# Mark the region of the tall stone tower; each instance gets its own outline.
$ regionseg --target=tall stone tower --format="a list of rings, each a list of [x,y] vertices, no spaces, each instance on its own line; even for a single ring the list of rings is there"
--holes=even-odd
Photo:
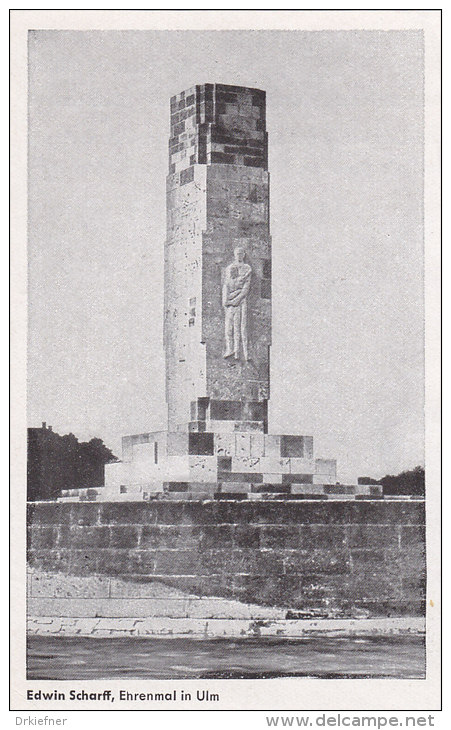
[[[189,89],[171,98],[171,125],[167,187],[167,234],[165,249],[164,343],[166,362],[167,431],[124,436],[122,462],[105,465],[105,488],[97,498],[109,500],[266,498],[326,498],[335,491],[336,465],[334,460],[314,458],[312,436],[269,434],[268,425],[269,372],[271,335],[271,244],[269,224],[269,183],[265,92],[253,88],[206,83]]]
[[[165,317],[166,391],[169,430],[187,429],[187,423],[209,422],[212,430],[244,429],[266,430],[269,389],[269,350],[271,339],[271,244],[269,226],[269,182],[265,92],[258,89],[218,84],[205,84],[185,90],[171,99],[171,128],[169,144],[169,173],[167,179],[167,235],[165,249]]]

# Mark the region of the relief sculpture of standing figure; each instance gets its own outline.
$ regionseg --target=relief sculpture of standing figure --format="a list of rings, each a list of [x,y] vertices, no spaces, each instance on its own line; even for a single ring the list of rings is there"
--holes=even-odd
[[[234,356],[235,360],[240,360],[240,340],[242,345],[244,360],[248,360],[247,303],[247,296],[250,288],[252,271],[250,265],[245,262],[246,251],[240,246],[234,249],[234,261],[226,267],[222,295],[222,302],[225,312],[225,351],[224,358]]]

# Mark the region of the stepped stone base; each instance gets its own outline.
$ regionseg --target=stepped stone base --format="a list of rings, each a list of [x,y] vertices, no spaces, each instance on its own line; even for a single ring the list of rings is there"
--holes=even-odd
[[[105,487],[93,489],[67,490],[62,493],[61,500],[124,501],[146,500],[158,497],[191,499],[242,498],[328,498],[334,496],[381,496],[381,489],[364,486],[347,487],[336,484],[336,460],[313,458],[313,437],[296,435],[275,435],[248,429],[249,423],[224,420],[216,423],[221,431],[204,430],[212,424],[207,420],[192,423],[183,431],[146,433],[123,437],[123,461],[105,466]]]

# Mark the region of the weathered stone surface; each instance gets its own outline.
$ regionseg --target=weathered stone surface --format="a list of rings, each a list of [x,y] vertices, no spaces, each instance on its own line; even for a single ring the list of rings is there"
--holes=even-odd
[[[40,598],[51,598],[55,597],[76,598],[91,597],[106,598],[110,596],[110,578],[106,576],[93,575],[86,578],[82,578],[61,573],[45,573],[29,569],[28,579],[29,578],[27,594],[31,597]]]
[[[269,187],[264,95],[259,98],[259,107],[251,104],[255,91],[242,88],[237,96],[223,95],[231,101],[221,101],[220,85],[211,85],[211,106],[208,111],[184,115],[197,106],[172,111],[169,168],[167,183],[168,228],[166,241],[165,334],[167,396],[170,426],[189,422],[190,403],[206,396],[218,401],[265,401],[269,393],[270,300],[261,296],[261,282],[269,283],[267,262],[271,259],[268,206]],[[225,346],[225,314],[221,297],[225,271],[238,245],[245,252],[246,264],[252,272],[245,317],[248,333],[250,365],[246,361],[245,347],[233,366],[224,360]],[[200,99],[205,87],[199,85],[188,98]],[[210,419],[219,419],[216,406]],[[239,106],[238,97],[251,103]],[[230,419],[240,419],[235,412]]]
[[[46,618],[32,617],[27,620],[27,633],[40,635],[57,634],[72,636],[106,637],[123,636],[136,636],[153,638],[164,636],[191,638],[195,639],[209,637],[249,638],[253,639],[257,636],[284,638],[303,638],[320,635],[334,637],[380,635],[420,635],[425,633],[425,621],[421,618],[416,619],[399,617],[389,618],[330,619],[322,618],[303,618],[296,620],[286,620],[282,616],[265,613],[265,609],[258,607],[254,616],[252,605],[248,607],[252,617],[222,618],[203,617],[183,619],[153,618],[145,618],[136,620],[124,618],[80,619],[50,617]],[[242,610],[242,614],[247,613],[247,607]],[[256,624],[257,619],[272,619],[260,621]]]
[[[92,525],[93,512],[87,520],[83,505],[53,505],[56,514],[50,516],[48,508],[32,512],[30,562],[33,567],[47,573],[40,585],[32,572],[29,585],[34,598],[101,599],[127,597],[157,599],[150,586],[165,583],[166,591],[177,590],[200,596],[213,596],[270,606],[287,606],[293,610],[321,611],[325,615],[350,615],[357,609],[369,615],[423,615],[425,608],[424,508],[417,501],[354,502],[326,502],[240,501],[230,501],[185,501],[99,505],[96,514],[99,523]],[[61,547],[33,548],[33,533],[50,528],[61,542]],[[109,536],[108,547],[100,547],[95,533]],[[87,543],[84,549],[80,548],[80,533],[86,532]],[[69,539],[72,532],[77,534],[76,542]],[[178,596],[165,593],[167,598]]]

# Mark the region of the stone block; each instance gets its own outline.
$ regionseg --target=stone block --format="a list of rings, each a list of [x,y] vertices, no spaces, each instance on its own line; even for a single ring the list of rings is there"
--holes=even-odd
[[[236,524],[248,524],[254,522],[254,514],[253,505],[245,501],[230,501],[228,502],[218,503],[218,508],[216,512],[216,517],[219,523]]]
[[[110,530],[108,526],[85,526],[75,525],[70,528],[60,528],[59,544],[63,547],[68,547],[84,549],[87,548],[100,548],[109,546],[110,536]]]
[[[267,473],[263,473],[263,482],[265,483],[278,484],[282,485],[282,474],[272,473],[271,474]]]
[[[259,458],[264,456],[265,450],[265,435],[262,433],[252,433],[250,439],[250,456],[254,458]]]
[[[313,474],[312,481],[313,479],[313,484],[325,486],[326,485],[330,485],[335,484],[335,478],[332,476],[328,474]]]
[[[263,476],[261,473],[239,472],[218,472],[218,481],[226,485],[229,482],[241,482],[250,484],[254,483],[257,484],[263,482]]]
[[[371,493],[370,489],[371,489],[369,485],[355,485],[354,490],[355,488],[355,494],[364,495],[370,495]]]
[[[356,487],[347,485],[337,484],[324,484],[324,493],[328,495],[356,495]]]
[[[218,492],[224,500],[226,493],[227,495],[240,494],[247,494],[250,490],[250,484],[246,482],[240,481],[241,482],[223,481],[225,482],[220,481],[219,484],[220,489]]]
[[[151,576],[146,576],[130,574],[125,580],[114,578],[108,578],[110,585],[110,596],[113,598],[120,598],[124,599],[133,598],[170,599],[187,599],[194,596],[176,588],[167,585],[163,582]]]
[[[30,580],[28,595],[35,597],[48,598],[56,597],[75,598],[108,598],[110,594],[110,577],[94,575],[82,578],[58,573],[54,574],[38,573],[33,573],[28,576]]]
[[[197,481],[212,482],[217,479],[218,469],[216,456],[189,456],[189,471],[190,481]]]
[[[281,437],[277,435],[265,434],[264,440],[265,446],[265,457],[274,457],[279,460],[281,456]]]
[[[345,599],[352,595],[356,601],[376,601],[381,602],[388,599],[401,600],[401,582],[397,576],[394,580],[383,571],[366,572],[362,573],[353,573],[348,576],[343,576],[341,583],[337,587],[337,591]]]
[[[241,413],[242,409],[242,405],[240,401],[220,400],[210,400],[210,420],[235,420],[239,421],[242,417]]]
[[[233,535],[233,543],[235,548],[260,548],[260,527],[249,525],[235,525]]]
[[[189,488],[188,482],[174,481],[169,482],[163,482],[164,493],[168,492],[170,493],[177,492],[175,493],[187,492]]]
[[[362,570],[367,571],[369,566],[376,566],[379,568],[384,565],[385,559],[385,555],[383,549],[377,550],[373,549],[358,548],[360,549],[352,549],[351,552],[353,571],[358,572]]]
[[[309,502],[302,502],[258,503],[253,504],[253,521],[258,523],[273,524],[348,524],[350,520],[349,518],[348,503],[333,503],[329,502],[319,503]]]
[[[248,619],[252,618],[251,609],[247,604],[242,604],[235,601],[229,601],[225,599],[218,598],[206,599],[204,598],[188,601],[187,608],[187,613],[190,618],[203,618],[207,619],[228,618],[243,618]]]
[[[420,545],[415,547],[412,546],[407,549],[393,550],[387,549],[384,553],[384,569],[386,572],[407,577],[414,575],[421,576],[425,576],[426,566],[426,555],[425,546]]]
[[[349,527],[349,546],[352,548],[366,548],[373,549],[392,548],[397,549],[399,545],[400,534],[400,529],[393,525],[378,525],[371,524],[367,525],[353,525]]]
[[[109,541],[104,544],[98,546],[103,547],[133,549],[138,547],[140,543],[141,533],[142,529],[141,526],[135,525],[116,525],[111,528],[106,528],[109,532]]]
[[[403,577],[401,580],[401,598],[405,601],[415,601],[424,600],[426,597],[426,578],[424,575]]]
[[[164,501],[159,501],[155,504],[156,512],[156,524],[163,525],[171,525],[190,524],[190,520],[186,510],[186,505],[183,503],[178,504]]]
[[[291,551],[284,551],[281,555],[283,558],[283,572],[287,574],[293,573],[300,574],[328,573],[341,575],[350,573],[351,569],[350,552],[345,549],[338,547],[332,550],[318,549],[306,551],[301,550]]]
[[[130,469],[132,457],[131,455],[129,460],[125,462],[106,464],[104,468],[105,487],[112,487],[121,485],[130,481]]]
[[[94,549],[86,549],[82,550],[70,550],[70,573],[74,575],[90,575],[95,574],[98,572],[103,572],[97,570],[97,559],[102,550]]]
[[[219,524],[224,521],[219,518],[219,506],[215,501],[211,500],[206,502],[194,501],[185,502],[180,509],[182,513],[181,518],[181,524],[193,526]]]
[[[224,433],[225,434],[233,434],[237,430],[237,426],[242,422],[236,421],[229,421],[225,420],[221,421],[217,421],[208,420],[206,423],[206,429],[216,434]]]
[[[263,401],[254,401],[244,402],[242,406],[242,420],[252,422],[267,421],[267,401],[265,400]]]
[[[290,473],[288,474],[283,474],[282,480],[282,484],[313,484],[313,474],[298,474]]]
[[[27,552],[27,560],[30,567],[45,572],[65,573],[70,571],[70,550],[60,549],[55,550],[43,549],[34,549]]]
[[[224,491],[223,487],[219,487],[221,491],[216,492],[214,495],[214,499],[219,500],[229,500],[233,499],[234,501],[239,500],[243,500],[248,499],[249,496],[248,493],[240,492],[230,492]]]
[[[36,550],[47,549],[57,548],[58,532],[58,527],[45,525],[41,526],[37,524],[29,532],[31,538],[28,542],[29,547]]]
[[[187,549],[199,547],[200,537],[194,532],[192,527],[188,525],[144,525],[142,528],[141,537],[139,545],[140,549]]]
[[[246,433],[235,433],[235,453],[237,457],[250,457],[251,449],[251,440],[250,434]]]
[[[304,550],[312,551],[317,550],[348,549],[348,529],[346,526],[338,525],[304,524],[299,527],[300,547]]]
[[[264,493],[268,495],[269,499],[270,495],[277,494],[280,498],[284,498],[286,496],[290,494],[290,485],[274,484],[266,482],[261,484],[251,484],[251,493]]]
[[[257,550],[250,548],[242,548],[234,553],[234,560],[237,566],[237,573],[257,575],[281,576],[284,572],[283,559],[279,552],[270,549],[264,550]]]
[[[261,472],[260,465],[260,459],[255,457],[233,457],[232,460],[231,470],[234,472],[248,472],[250,473]]]
[[[153,572],[156,575],[194,575],[202,573],[202,564],[200,554],[193,550],[158,550],[153,553],[155,564]]]
[[[63,504],[40,502],[42,503],[27,503],[27,524],[30,525],[50,525],[49,526],[69,523],[71,519],[71,513],[72,505],[68,504]]]
[[[411,501],[407,502],[389,501],[358,501],[348,504],[349,516],[349,521],[353,523],[370,523],[385,524],[404,525],[425,524],[425,518],[424,503]]]
[[[231,471],[232,469],[232,457],[228,456],[218,456],[218,463],[217,461],[219,471]]]
[[[158,507],[155,502],[128,502],[122,503],[106,502],[95,505],[98,512],[98,519],[100,524],[105,525],[128,524],[152,524],[156,522],[157,511]],[[75,508],[79,505],[73,505]]]
[[[288,549],[298,549],[300,546],[300,531],[297,526],[281,525],[268,525],[259,527],[260,541],[260,547],[263,549],[273,549],[277,550]]]
[[[266,455],[260,459],[260,470],[266,474],[288,474],[290,471],[290,460],[287,458],[282,458],[274,456],[268,456]]]
[[[73,617],[94,618],[115,618],[128,617],[132,618],[162,616],[169,618],[187,616],[187,603],[185,599],[170,599],[130,598],[125,599],[99,598],[35,598],[31,599],[29,607],[30,615],[41,616]]]
[[[293,457],[289,459],[290,467],[291,472],[296,473],[315,473],[315,464],[313,459],[309,458],[297,458]]]
[[[354,608],[359,608],[367,612],[373,616],[408,617],[424,617],[426,613],[425,601],[408,601],[393,599],[388,600],[356,600],[354,604]]]
[[[319,485],[300,483],[291,483],[291,493],[294,495],[324,495],[324,485]]]
[[[282,435],[280,438],[280,453],[281,457],[287,457],[304,458],[303,436],[288,435]]]
[[[313,459],[313,437],[311,436],[305,436],[303,437],[304,443],[304,457],[307,459]]]
[[[205,500],[214,498],[214,491],[210,490],[206,491],[199,491],[194,492],[189,490],[184,492],[166,492],[164,499],[175,502],[183,502],[195,500]],[[205,482],[204,489],[205,490],[207,489],[206,484]]]
[[[168,432],[167,437],[167,456],[185,456],[188,452],[188,433],[172,432]]]
[[[189,433],[189,455],[214,455],[214,434],[206,432],[204,433]]]
[[[229,575],[235,571],[231,566],[233,565],[238,551],[230,551],[230,549],[211,549],[209,550],[204,550],[200,555],[200,563],[201,565],[200,572],[206,575],[212,574]]]
[[[232,550],[234,543],[234,525],[206,525],[197,531],[199,543],[199,548],[201,552],[208,549],[223,548]]]
[[[238,422],[234,422],[234,428],[235,432],[241,432],[250,433],[248,432],[263,433],[264,431],[264,427],[265,425],[263,421],[242,421]]]
[[[426,541],[425,526],[423,525],[413,525],[411,526],[401,526],[399,529],[399,536],[400,540],[399,545],[401,549],[407,549],[412,546],[424,546]]]
[[[301,576],[255,575],[245,575],[235,576],[233,580],[233,587],[234,595],[242,601],[247,601],[264,605],[297,607],[297,602],[302,602]]]
[[[207,430],[207,426],[205,421],[194,420],[196,421],[192,421],[187,424],[187,431],[190,433],[199,433],[204,432]]]
[[[155,463],[155,442],[154,441],[147,443],[138,443],[133,445],[133,461],[143,461],[147,462],[149,461],[154,464]]]
[[[211,495],[217,490],[217,482],[216,480],[213,482],[188,482],[188,491],[192,493],[194,499],[196,494]]]
[[[127,557],[126,573],[131,574],[135,574],[150,575],[155,573],[156,557],[156,553],[149,550],[129,550]]]

